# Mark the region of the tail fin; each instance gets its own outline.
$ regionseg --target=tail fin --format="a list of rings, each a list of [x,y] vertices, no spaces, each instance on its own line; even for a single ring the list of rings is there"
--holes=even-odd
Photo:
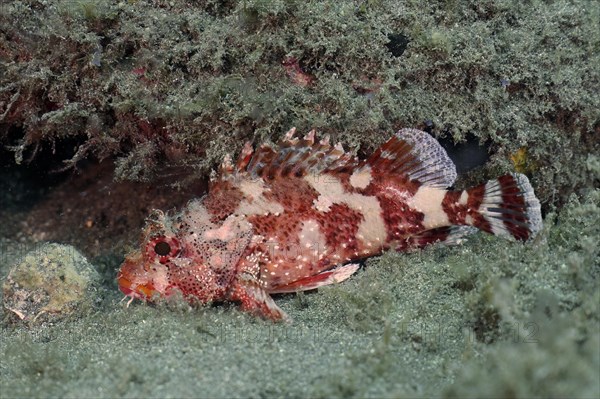
[[[469,224],[495,235],[516,239],[524,241],[536,235],[542,227],[542,220],[539,200],[535,196],[532,186],[526,176],[521,174],[509,174],[490,181],[483,185],[467,190],[469,197],[481,201],[477,210],[471,219]]]

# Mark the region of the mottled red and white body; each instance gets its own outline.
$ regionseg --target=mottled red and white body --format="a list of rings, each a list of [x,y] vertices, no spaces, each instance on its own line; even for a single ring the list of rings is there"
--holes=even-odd
[[[438,142],[424,131],[402,129],[365,161],[343,151],[341,145],[331,146],[327,140],[315,141],[314,131],[301,139],[295,138],[293,129],[275,146],[263,145],[255,151],[247,144],[235,165],[227,158],[218,173],[212,176],[208,195],[201,199],[191,201],[181,213],[169,217],[157,210],[149,219],[142,238],[142,249],[127,256],[118,275],[119,288],[128,296],[145,300],[168,296],[178,291],[191,301],[239,301],[243,309],[271,319],[281,319],[287,316],[273,301],[270,294],[302,291],[345,280],[357,270],[355,261],[379,254],[388,249],[406,251],[437,242],[457,245],[466,234],[477,229],[505,237],[527,240],[541,228],[540,206],[526,177],[518,174],[507,175],[465,191],[447,191],[457,177],[454,165]]]

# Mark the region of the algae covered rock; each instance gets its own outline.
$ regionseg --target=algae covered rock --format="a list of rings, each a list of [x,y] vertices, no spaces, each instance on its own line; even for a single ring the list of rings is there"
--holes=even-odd
[[[29,252],[16,264],[12,267],[3,285],[3,306],[23,321],[30,322],[55,321],[91,305],[100,276],[94,268],[78,250],[71,246],[52,243],[47,243]]]

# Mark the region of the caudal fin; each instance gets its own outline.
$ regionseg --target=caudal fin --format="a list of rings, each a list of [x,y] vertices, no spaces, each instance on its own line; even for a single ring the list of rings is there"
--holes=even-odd
[[[540,204],[527,177],[521,174],[509,174],[490,181],[483,185],[467,190],[470,199],[478,197],[481,202],[474,216],[469,220],[471,225],[495,235],[516,239],[524,241],[536,235],[542,228],[542,221]]]

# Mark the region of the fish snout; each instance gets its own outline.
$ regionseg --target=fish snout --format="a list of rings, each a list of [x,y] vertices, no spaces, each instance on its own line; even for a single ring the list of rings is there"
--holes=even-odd
[[[122,292],[127,296],[143,300],[148,300],[154,295],[158,293],[154,286],[152,279],[148,274],[139,256],[128,256],[123,263],[120,268],[116,278],[119,289]]]

